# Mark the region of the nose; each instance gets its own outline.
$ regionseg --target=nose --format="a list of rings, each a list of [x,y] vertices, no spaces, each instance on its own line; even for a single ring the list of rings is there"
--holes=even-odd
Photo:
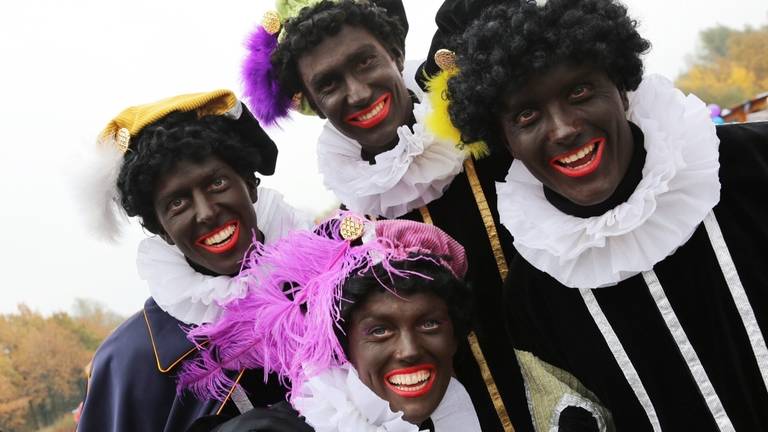
[[[414,364],[419,360],[420,352],[418,340],[412,332],[402,332],[399,337],[397,343],[395,355],[396,359],[404,363],[410,364]]]
[[[213,223],[218,211],[216,206],[204,192],[200,191],[194,191],[192,194],[193,203],[195,214],[196,222],[203,225],[207,225]]]
[[[548,108],[548,113],[550,120],[550,125],[547,136],[550,142],[557,144],[566,146],[572,142],[581,131],[582,122],[571,107],[565,106],[558,104],[554,104]]]
[[[369,85],[354,75],[351,74],[346,77],[347,93],[347,101],[350,106],[362,106],[367,104],[370,100],[372,95],[372,91]]]

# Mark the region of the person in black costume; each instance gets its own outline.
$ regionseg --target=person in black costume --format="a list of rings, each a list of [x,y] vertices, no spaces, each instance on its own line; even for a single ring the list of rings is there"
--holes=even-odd
[[[314,113],[328,120],[317,143],[319,169],[327,188],[333,192],[345,208],[372,218],[405,219],[433,224],[444,230],[466,247],[469,258],[468,281],[476,288],[472,295],[478,311],[469,339],[459,347],[456,363],[457,376],[472,396],[484,430],[531,430],[522,380],[503,328],[502,287],[507,268],[506,261],[514,252],[509,235],[497,222],[495,182],[501,180],[511,161],[504,152],[495,157],[486,157],[488,148],[481,144],[459,146],[456,140],[437,136],[430,130],[427,119],[433,111],[423,74],[438,70],[432,56],[417,71],[405,62],[403,15],[389,16],[395,1],[385,5],[386,10],[368,2],[344,1],[320,1],[283,21],[270,63],[282,100],[294,100],[294,106],[306,113]],[[478,12],[459,1],[446,1],[436,17],[440,29],[433,41],[432,52],[451,46],[450,41]],[[265,92],[245,91],[255,113],[267,112],[271,106],[261,96]],[[263,49],[251,49],[244,70],[263,63]],[[244,73],[246,88],[259,85],[264,73]]]
[[[500,219],[512,235],[518,255],[511,261],[505,304],[509,331],[525,380],[536,430],[646,431],[650,430],[745,431],[768,430],[768,350],[764,339],[768,329],[768,203],[763,196],[768,183],[768,123],[713,125],[704,103],[693,95],[685,96],[662,76],[644,76],[641,55],[650,48],[624,6],[613,0],[552,0],[540,2],[514,0],[488,9],[465,31],[456,51],[458,71],[448,82],[449,116],[467,142],[481,139],[515,157],[504,182],[497,185]]]
[[[306,227],[310,221],[283,202],[278,192],[258,187],[254,170],[266,175],[273,174],[278,149],[251,114],[227,89],[213,92],[183,95],[124,110],[104,129],[98,151],[104,153],[100,172],[117,174],[100,178],[94,169],[93,189],[107,191],[106,201],[91,200],[88,204],[108,211],[101,225],[115,229],[117,220],[109,217],[111,208],[139,218],[144,228],[157,236],[143,240],[139,247],[138,268],[141,277],[147,281],[151,294],[142,310],[125,321],[101,344],[93,358],[86,395],[78,425],[79,432],[130,431],[182,432],[200,417],[216,413],[232,417],[252,407],[263,407],[283,399],[285,391],[275,378],[265,383],[260,371],[237,371],[230,396],[222,402],[211,400],[200,401],[189,395],[177,394],[175,376],[182,364],[196,356],[196,346],[187,339],[183,328],[215,321],[221,313],[221,304],[243,295],[244,288],[229,278],[239,271],[243,256],[254,240],[271,243],[295,228]],[[257,410],[262,424],[302,424],[276,411]]]

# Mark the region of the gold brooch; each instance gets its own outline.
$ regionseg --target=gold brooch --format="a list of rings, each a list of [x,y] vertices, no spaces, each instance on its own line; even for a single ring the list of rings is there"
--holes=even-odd
[[[446,71],[451,70],[456,68],[456,56],[454,52],[450,50],[446,49],[440,49],[434,53],[434,59],[437,65],[441,70]]]
[[[268,34],[274,35],[278,33],[281,29],[280,17],[277,11],[271,10],[265,13],[262,20],[262,26]]]
[[[117,134],[117,139],[116,144],[119,150],[124,153],[128,150],[130,143],[130,131],[126,128],[120,128]]]
[[[364,228],[364,223],[358,218],[351,216],[345,216],[341,223],[340,231],[342,238],[349,241],[353,241],[358,239],[363,236]]]

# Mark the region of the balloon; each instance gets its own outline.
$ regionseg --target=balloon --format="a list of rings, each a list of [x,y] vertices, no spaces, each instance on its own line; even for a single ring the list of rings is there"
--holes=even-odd
[[[715,117],[719,117],[721,113],[721,108],[716,104],[708,104],[707,107],[710,113],[710,117],[715,118]]]
[[[718,115],[713,117],[712,118],[713,123],[717,125],[724,124],[725,122],[723,118]]]

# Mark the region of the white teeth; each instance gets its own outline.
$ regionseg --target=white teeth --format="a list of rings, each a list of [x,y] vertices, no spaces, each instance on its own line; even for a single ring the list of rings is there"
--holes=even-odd
[[[427,381],[431,375],[430,371],[426,370],[422,370],[409,374],[400,374],[389,376],[388,381],[392,384],[397,386],[408,385],[412,385]]]
[[[365,114],[358,116],[357,120],[361,121],[365,121],[370,119],[380,113],[384,106],[384,102],[382,101],[373,108],[372,110]]]
[[[583,148],[578,152],[569,156],[562,158],[558,159],[558,161],[564,164],[571,163],[582,158],[586,156],[594,150],[596,144],[592,143]]]
[[[210,246],[216,244],[220,243],[232,236],[235,230],[235,225],[230,225],[215,234],[206,238],[204,241],[205,244]]]

